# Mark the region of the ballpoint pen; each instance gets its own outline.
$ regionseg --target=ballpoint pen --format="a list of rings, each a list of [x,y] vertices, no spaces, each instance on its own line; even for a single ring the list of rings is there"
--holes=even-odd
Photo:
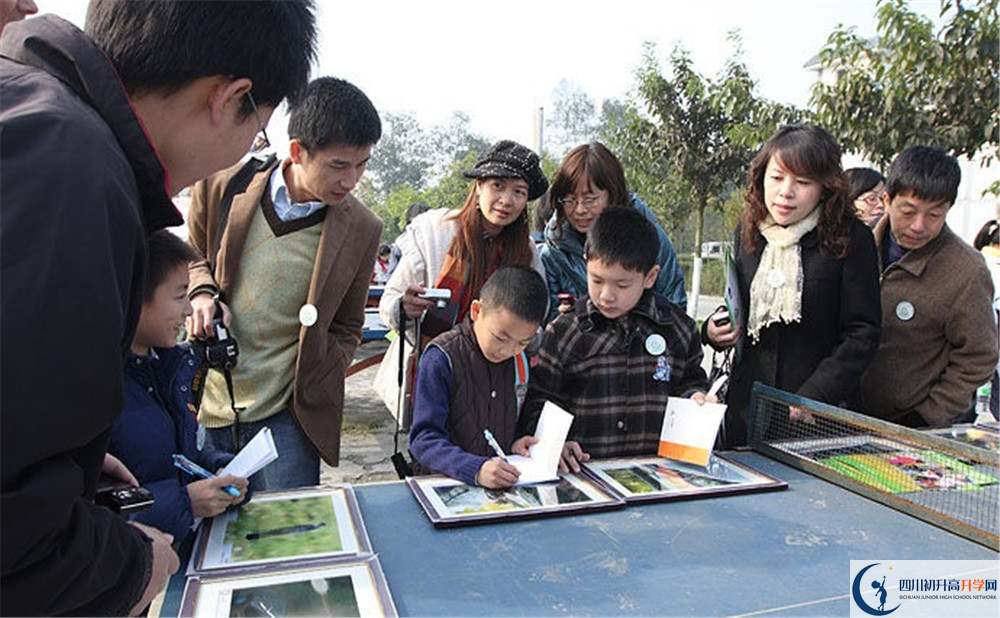
[[[174,466],[194,476],[206,479],[215,478],[216,475],[196,464],[183,455],[177,454],[172,455]],[[240,491],[232,485],[228,485],[221,488],[233,497],[240,497]]]
[[[484,429],[484,435],[488,443],[495,452],[503,461],[507,462],[507,457],[502,449],[492,434],[489,429]]]

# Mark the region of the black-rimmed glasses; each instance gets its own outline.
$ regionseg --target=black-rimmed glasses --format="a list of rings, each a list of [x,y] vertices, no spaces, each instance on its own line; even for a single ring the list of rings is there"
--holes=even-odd
[[[251,153],[256,154],[270,147],[271,144],[267,135],[265,127],[259,114],[258,108],[250,91],[247,91],[246,95],[258,124],[258,132],[250,149]]]
[[[597,196],[591,196],[578,199],[574,197],[560,198],[556,201],[565,208],[574,209],[579,204],[588,209],[595,205],[600,198]]]

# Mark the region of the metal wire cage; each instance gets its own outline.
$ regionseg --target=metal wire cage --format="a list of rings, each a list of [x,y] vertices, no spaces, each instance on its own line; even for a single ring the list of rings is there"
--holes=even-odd
[[[757,383],[751,393],[748,443],[753,449],[881,503],[994,549],[1000,548],[1000,451],[905,427],[791,394]]]

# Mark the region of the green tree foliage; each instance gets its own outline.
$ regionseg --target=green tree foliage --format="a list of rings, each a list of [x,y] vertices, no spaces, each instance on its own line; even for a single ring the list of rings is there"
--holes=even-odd
[[[429,174],[429,182],[432,184],[437,182],[450,172],[455,164],[467,160],[472,153],[474,162],[475,156],[489,148],[491,144],[487,139],[477,134],[472,133],[469,127],[470,119],[468,115],[463,112],[455,112],[446,125],[434,127],[431,132],[431,147],[434,154],[434,161]]]
[[[418,201],[425,201],[433,208],[456,208],[463,205],[471,182],[462,176],[462,171],[472,168],[478,154],[490,146],[490,142],[470,130],[468,116],[463,113],[455,113],[447,124],[426,129],[409,113],[383,113],[383,137],[373,151],[367,173],[354,191],[383,221],[383,242],[392,242],[405,227],[405,214],[411,204]]]
[[[670,75],[663,75],[654,44],[646,43],[642,62],[636,73],[638,106],[628,105],[608,116],[618,118],[618,123],[608,127],[608,141],[613,144],[626,166],[630,183],[674,230],[689,225],[694,217],[694,250],[699,256],[706,208],[721,209],[733,190],[741,190],[748,163],[762,142],[782,123],[802,120],[805,112],[759,98],[754,90],[756,86],[743,62],[739,36],[735,32],[729,37],[736,49],[717,79],[706,78],[694,70],[689,53],[678,45],[669,58]]]
[[[368,172],[373,177],[374,187],[384,198],[394,187],[407,186],[419,191],[425,187],[434,158],[428,133],[414,116],[406,113],[397,113],[387,112],[382,115],[383,129],[383,136],[373,151],[368,167]]]
[[[577,85],[563,78],[558,84],[553,94],[553,105],[545,118],[544,149],[560,161],[567,152],[578,145],[592,141],[599,133],[597,107],[594,101]]]
[[[912,11],[903,0],[879,0],[877,12],[877,38],[869,40],[859,37],[853,28],[837,27],[819,55],[824,65],[839,73],[834,85],[815,84],[811,98],[819,121],[839,137],[845,150],[854,150],[883,165],[900,149],[916,143],[936,145],[959,155],[972,156],[988,144],[995,154],[1000,143],[1000,84],[998,78],[1000,46],[996,0],[941,0],[942,25],[936,33],[930,20]]]

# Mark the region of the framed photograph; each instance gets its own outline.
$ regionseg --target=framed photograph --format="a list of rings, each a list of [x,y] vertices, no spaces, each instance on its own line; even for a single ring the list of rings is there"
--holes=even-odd
[[[518,486],[500,490],[494,490],[468,485],[444,476],[411,477],[405,481],[435,527],[447,527],[534,517],[539,517],[623,507],[624,502],[591,479],[575,474],[560,474],[558,481]]]
[[[224,569],[244,569],[297,561],[352,557],[371,553],[371,547],[351,486],[323,486],[291,491],[258,493],[253,495],[250,503],[216,517],[203,525],[192,554],[189,574]]]
[[[826,439],[781,443],[780,448],[819,463],[846,477],[880,491],[895,494],[906,494],[928,490],[975,491],[998,483],[998,479],[986,468],[928,447],[875,436],[861,435]],[[944,436],[939,433],[925,432],[931,435]]]
[[[994,452],[1000,451],[1000,432],[995,429],[967,424],[958,424],[948,428],[934,429],[925,430],[927,434],[938,436]]]
[[[372,556],[365,559],[346,563],[319,565],[246,575],[232,574],[209,574],[192,577],[187,580],[181,602],[179,615],[184,616],[217,618],[235,616],[348,616],[369,617],[398,615],[388,588],[378,559]]]
[[[713,453],[705,467],[658,457],[621,458],[591,461],[584,464],[584,470],[630,503],[635,502],[691,499],[721,495],[786,489],[786,483]]]

